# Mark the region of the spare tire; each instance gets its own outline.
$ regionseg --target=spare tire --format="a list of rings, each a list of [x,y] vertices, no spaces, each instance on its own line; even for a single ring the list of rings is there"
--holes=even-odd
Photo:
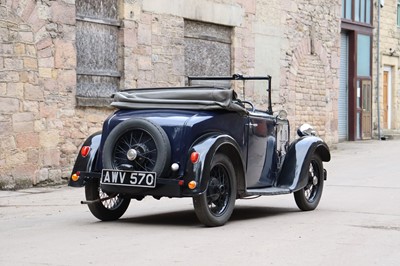
[[[170,160],[171,150],[169,140],[167,135],[161,127],[146,119],[138,118],[132,118],[118,124],[110,133],[104,143],[102,158],[103,168],[108,169],[113,169],[135,171],[156,172],[158,177],[162,177],[167,171]]]

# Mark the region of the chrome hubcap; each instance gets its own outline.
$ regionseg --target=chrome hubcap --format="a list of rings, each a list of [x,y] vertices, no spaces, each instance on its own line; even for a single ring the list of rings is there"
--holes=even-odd
[[[136,159],[138,154],[136,150],[134,149],[129,149],[127,153],[127,156],[128,160],[132,161]]]

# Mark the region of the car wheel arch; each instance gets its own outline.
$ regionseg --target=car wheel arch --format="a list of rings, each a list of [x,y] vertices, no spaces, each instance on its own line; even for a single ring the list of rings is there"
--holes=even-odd
[[[239,195],[245,192],[246,185],[245,176],[245,171],[243,163],[242,158],[239,151],[235,146],[230,143],[223,143],[216,151],[216,153],[222,153],[226,155],[231,161],[234,167],[236,174],[237,188],[237,192]]]
[[[192,193],[199,194],[204,193],[207,187],[209,177],[207,173],[210,171],[209,166],[216,153],[224,153],[231,161],[234,166],[237,178],[238,190],[244,192],[245,188],[245,175],[244,177],[245,170],[242,155],[241,157],[240,148],[236,141],[231,136],[217,133],[215,134],[210,134],[203,138],[190,148],[190,153],[194,151],[199,152],[200,156],[199,162],[195,164],[188,164],[189,167],[186,172],[195,175],[194,180],[200,184]]]

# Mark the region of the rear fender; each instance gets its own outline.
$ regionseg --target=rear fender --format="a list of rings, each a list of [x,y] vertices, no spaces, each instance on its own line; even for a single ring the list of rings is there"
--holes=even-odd
[[[228,135],[220,134],[212,134],[204,137],[195,142],[195,144],[189,149],[187,165],[185,173],[185,184],[183,194],[186,196],[191,196],[204,193],[207,187],[212,159],[217,152],[221,152],[227,155],[230,159],[235,168],[237,176],[238,188],[244,189],[244,165],[239,146],[235,140]],[[194,152],[199,152],[199,158],[196,163],[192,163],[189,156]],[[191,190],[187,187],[187,182],[194,181],[198,184],[195,189]]]
[[[74,187],[80,187],[85,186],[86,182],[93,176],[97,175],[93,172],[97,157],[101,139],[101,132],[96,132],[86,139],[81,148],[79,152],[74,165],[73,170],[70,176],[68,185]],[[85,157],[81,155],[81,150],[85,145],[90,147],[89,153]],[[80,172],[79,178],[76,182],[72,180],[72,175],[78,173],[76,172]]]
[[[329,148],[325,142],[321,139],[317,137],[313,136],[307,136],[296,140],[290,145],[277,180],[277,187],[283,187],[288,188],[292,191],[296,191],[301,189],[306,186],[307,182],[307,175],[303,174],[308,171],[310,161],[313,154],[317,154],[321,159],[322,161],[327,162],[331,159]]]

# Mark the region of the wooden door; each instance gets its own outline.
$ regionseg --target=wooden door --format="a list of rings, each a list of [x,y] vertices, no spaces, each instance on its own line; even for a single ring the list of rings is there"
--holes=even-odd
[[[371,112],[371,80],[362,80],[361,84],[362,86],[362,139],[371,139],[372,135],[372,131]]]
[[[384,129],[388,129],[388,89],[389,73],[388,71],[384,71],[383,78],[383,127]]]

